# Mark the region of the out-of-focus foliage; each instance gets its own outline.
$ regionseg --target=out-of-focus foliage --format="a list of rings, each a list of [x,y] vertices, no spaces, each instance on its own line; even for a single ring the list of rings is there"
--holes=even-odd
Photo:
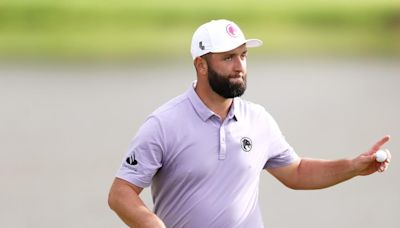
[[[265,46],[253,51],[258,54],[303,55],[382,55],[396,56],[400,55],[400,1],[378,0],[319,1],[315,0],[304,1],[292,0],[269,1],[249,0],[230,1],[224,0],[183,1],[179,0],[165,1],[148,0],[144,1],[132,0],[97,1],[83,0],[3,0],[0,3],[0,54],[1,58],[28,57],[86,58],[124,58],[161,57],[189,55],[190,41],[193,31],[201,24],[212,19],[225,18],[233,20],[244,30],[246,36],[260,38],[265,42]]]

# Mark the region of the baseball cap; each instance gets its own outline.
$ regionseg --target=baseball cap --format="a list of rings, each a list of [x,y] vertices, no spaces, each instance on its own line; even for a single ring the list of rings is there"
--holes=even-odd
[[[238,47],[243,44],[246,44],[247,47],[257,47],[261,46],[263,42],[258,39],[246,39],[243,33],[239,27],[233,22],[225,19],[220,19],[218,20],[213,20],[202,25],[195,31],[192,38],[191,47],[191,54],[194,59],[199,56],[212,52],[213,53],[219,53],[229,51],[234,49]]]

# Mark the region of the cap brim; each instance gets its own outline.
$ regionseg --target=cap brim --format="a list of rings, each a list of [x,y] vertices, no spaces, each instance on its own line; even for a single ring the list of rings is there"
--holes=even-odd
[[[263,42],[261,40],[257,39],[247,39],[246,42],[246,46],[251,48],[254,47],[258,47],[262,46]]]
[[[257,39],[247,39],[243,44],[243,41],[239,43],[233,44],[229,46],[221,47],[220,49],[214,50],[210,50],[203,54],[212,53],[221,53],[230,51],[244,44],[246,44],[246,47],[251,47],[249,48],[257,47],[261,46],[263,43],[261,40]]]
[[[243,41],[238,43],[234,43],[228,46],[221,47],[220,49],[215,50],[211,50],[208,52],[215,53],[220,53],[230,51],[244,44],[246,44],[246,47],[250,47],[250,48],[254,47],[258,47],[262,45],[263,43],[261,40],[257,39],[247,39],[243,44]]]

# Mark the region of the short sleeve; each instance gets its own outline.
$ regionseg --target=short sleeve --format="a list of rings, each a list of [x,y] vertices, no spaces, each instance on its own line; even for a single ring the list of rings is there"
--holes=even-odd
[[[137,134],[132,141],[130,145],[127,153],[118,172],[117,171],[116,177],[123,179],[139,187],[144,188],[150,186],[153,177],[162,165],[163,152],[162,137],[163,139],[162,129],[158,120],[154,117],[149,117],[140,128]]]
[[[264,169],[269,168],[273,168],[282,167],[290,164],[294,162],[300,158],[295,151],[286,140],[281,131],[278,125],[271,115],[267,114],[268,122],[269,122],[268,126],[270,133],[271,138],[267,150],[268,155],[268,159],[264,166]]]
[[[276,168],[286,166],[293,163],[294,162],[299,159],[299,157],[296,153],[293,148],[289,146],[285,149],[283,149],[283,148],[279,150],[281,152],[276,153],[273,157],[269,158],[264,167],[264,169],[269,168]]]

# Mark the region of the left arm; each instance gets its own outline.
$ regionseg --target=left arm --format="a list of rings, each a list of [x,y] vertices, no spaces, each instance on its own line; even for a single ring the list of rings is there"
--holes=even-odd
[[[368,175],[376,172],[377,171],[382,172],[386,170],[390,162],[391,155],[388,151],[388,159],[384,162],[380,163],[375,161],[375,154],[390,138],[389,136],[385,136],[379,141],[368,151],[353,159],[329,160],[313,159],[303,158],[287,166],[276,168],[270,168],[266,170],[270,173],[285,185],[293,189],[317,189],[326,188],[332,186],[360,175]]]

